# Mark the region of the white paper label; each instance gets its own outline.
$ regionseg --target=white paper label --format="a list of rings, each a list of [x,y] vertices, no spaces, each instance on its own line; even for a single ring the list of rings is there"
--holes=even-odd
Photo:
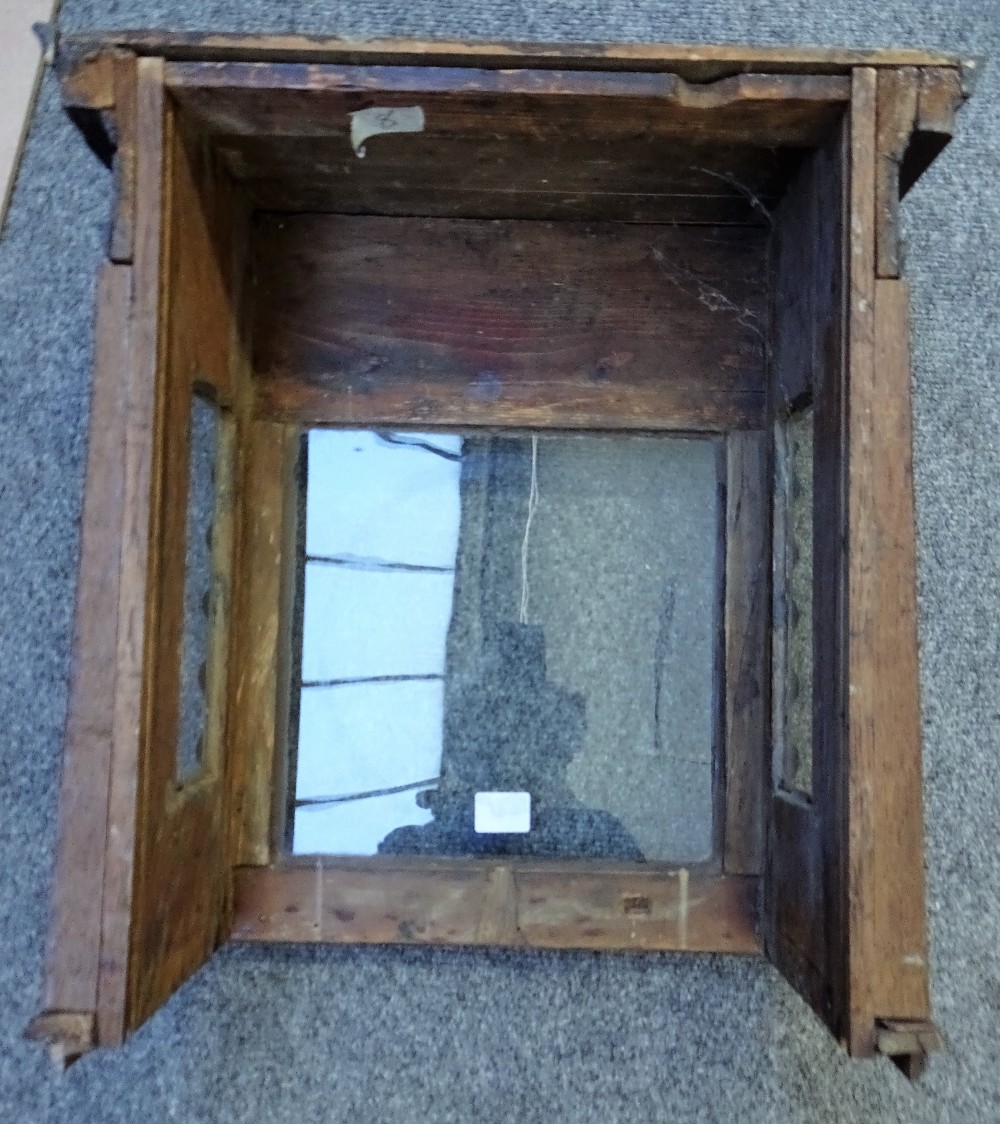
[[[390,133],[413,133],[423,131],[425,123],[424,113],[421,106],[411,107],[373,107],[351,113],[351,143],[356,155],[360,158],[364,158],[365,154],[364,142],[370,137]]]
[[[475,796],[474,825],[476,833],[526,833],[530,831],[531,809],[531,798],[529,792],[477,792]]]

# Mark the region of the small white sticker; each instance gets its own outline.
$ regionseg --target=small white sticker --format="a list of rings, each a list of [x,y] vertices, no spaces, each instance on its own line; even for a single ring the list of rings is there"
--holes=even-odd
[[[357,157],[364,158],[366,154],[364,142],[372,136],[390,133],[414,133],[423,131],[425,124],[424,110],[419,106],[411,107],[373,107],[351,113],[351,144]]]
[[[475,796],[474,827],[476,833],[526,833],[530,831],[531,809],[531,798],[529,792],[477,792]]]

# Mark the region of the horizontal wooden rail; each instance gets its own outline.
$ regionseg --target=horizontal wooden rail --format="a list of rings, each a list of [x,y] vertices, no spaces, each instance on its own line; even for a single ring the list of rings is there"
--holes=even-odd
[[[235,870],[235,914],[231,938],[242,941],[441,944],[646,951],[703,951],[754,954],[762,952],[757,932],[757,879],[687,868],[554,860],[406,859],[383,857],[356,859],[319,856],[268,867],[246,867]]]

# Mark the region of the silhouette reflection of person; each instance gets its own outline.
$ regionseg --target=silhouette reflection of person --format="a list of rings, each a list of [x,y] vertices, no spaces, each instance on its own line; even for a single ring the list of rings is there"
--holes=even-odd
[[[510,606],[510,581],[498,576],[503,568],[489,562],[490,546],[505,541],[519,546],[524,517],[510,508],[511,491],[525,496],[524,480],[511,480],[511,475],[524,474],[524,441],[464,442],[462,484],[463,538],[469,538],[465,509],[476,506],[475,488],[480,488],[479,504],[489,525],[479,541],[487,554],[472,560],[478,573],[479,605],[463,604],[462,548],[460,544],[452,632],[461,632],[463,614],[474,615],[482,623],[474,676],[450,673],[447,679],[442,777],[437,788],[423,793],[419,801],[435,815],[430,824],[396,828],[379,845],[379,854],[494,855],[555,855],[644,861],[645,855],[615,815],[584,806],[566,783],[566,770],[583,744],[586,699],[547,680],[544,627],[497,618],[498,605]],[[531,796],[531,828],[526,834],[476,834],[473,821],[475,792],[524,791]]]

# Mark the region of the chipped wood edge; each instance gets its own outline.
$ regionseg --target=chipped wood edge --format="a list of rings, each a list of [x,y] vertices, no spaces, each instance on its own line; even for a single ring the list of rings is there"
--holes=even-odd
[[[929,1019],[909,1020],[881,1019],[877,1021],[876,1048],[879,1053],[889,1058],[910,1081],[917,1081],[925,1070],[931,1053],[948,1049],[946,1042],[938,1027]]]
[[[703,83],[691,82],[672,72],[662,73],[546,70],[533,67],[496,71],[437,66],[407,67],[374,64],[360,67],[334,63],[307,65],[264,61],[216,63],[192,62],[167,62],[165,73],[166,85],[179,91],[299,91],[341,93],[354,89],[375,89],[395,93],[462,95],[485,93],[512,95],[648,98],[676,108],[704,111],[739,105],[791,102],[846,104],[850,98],[850,77],[837,75],[742,73]]]
[[[25,1037],[32,1041],[43,1042],[48,1045],[50,1057],[57,1071],[62,1071],[96,1047],[96,1022],[94,1011],[79,1011],[47,1010],[34,1018],[25,1032]]]

